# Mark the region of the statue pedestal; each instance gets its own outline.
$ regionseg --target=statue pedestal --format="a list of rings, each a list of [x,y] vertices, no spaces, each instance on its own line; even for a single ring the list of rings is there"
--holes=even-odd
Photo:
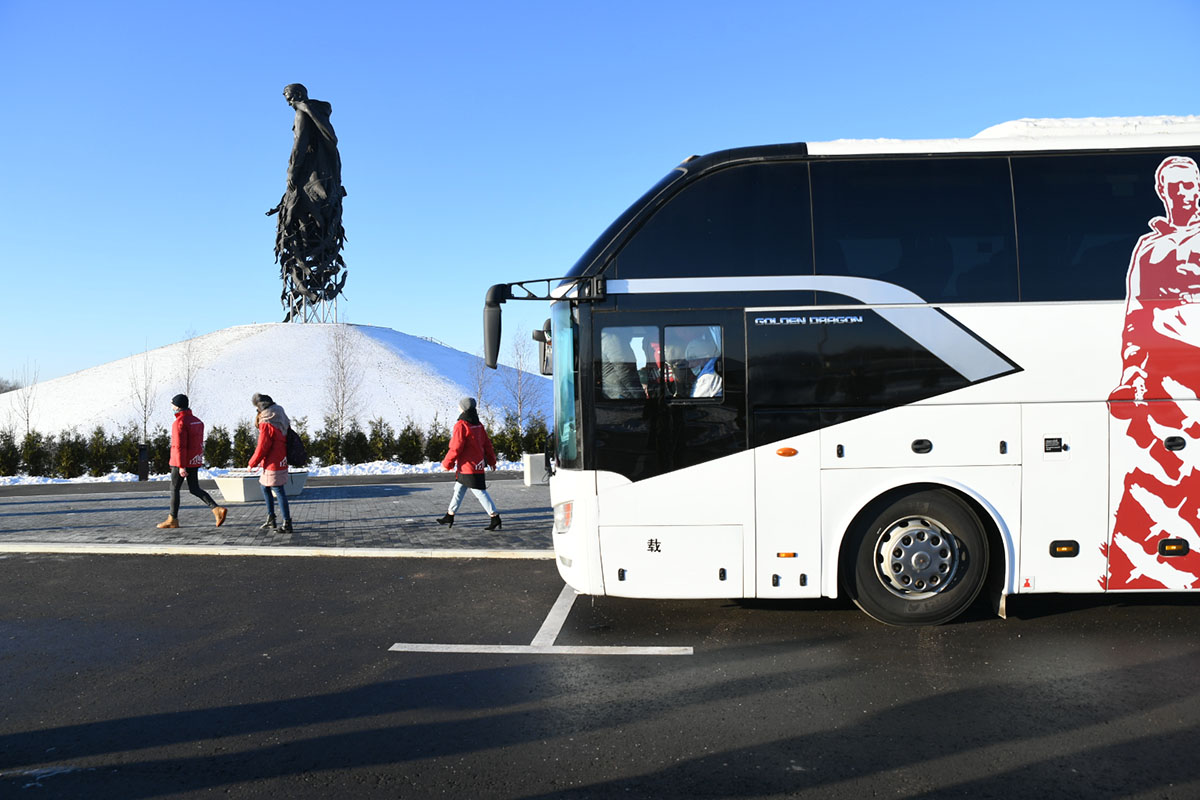
[[[227,475],[213,477],[225,502],[230,503],[256,502],[263,500],[259,480],[260,471],[254,470],[230,470]],[[283,487],[287,498],[297,497],[302,493],[308,474],[307,470],[289,470],[288,483]]]

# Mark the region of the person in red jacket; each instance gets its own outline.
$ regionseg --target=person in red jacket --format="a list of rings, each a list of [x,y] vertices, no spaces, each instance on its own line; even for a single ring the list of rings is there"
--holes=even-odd
[[[258,410],[256,421],[259,432],[257,447],[248,464],[251,469],[261,465],[263,471],[259,480],[268,511],[268,519],[260,526],[260,530],[280,530],[287,533],[293,532],[293,528],[285,488],[288,481],[288,470],[286,441],[290,422],[283,408],[275,403],[269,395],[254,393],[252,402]],[[278,499],[284,523],[282,527],[277,526],[272,495],[272,489]]]
[[[199,487],[198,472],[203,465],[204,437],[204,423],[192,414],[187,396],[179,393],[171,399],[175,417],[171,430],[170,459],[172,492],[170,511],[166,520],[156,526],[161,529],[179,528],[178,517],[182,482],[186,481],[189,492],[204,502],[213,512],[217,527],[222,525],[226,516],[226,509],[218,505],[212,497]]]
[[[453,526],[454,516],[462,501],[466,490],[470,489],[490,516],[490,522],[486,530],[501,530],[502,522],[498,510],[486,490],[485,475],[485,466],[495,470],[497,461],[491,441],[478,416],[475,398],[465,397],[458,402],[461,413],[453,429],[448,453],[441,463],[445,470],[456,469],[456,482],[447,513],[436,522]]]

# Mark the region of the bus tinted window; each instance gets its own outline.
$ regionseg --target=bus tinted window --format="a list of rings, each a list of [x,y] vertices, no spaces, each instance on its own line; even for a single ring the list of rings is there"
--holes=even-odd
[[[1009,171],[1005,158],[968,159],[845,160],[812,164],[813,204],[817,273],[871,278],[895,283],[932,302],[1016,301],[1018,292],[1014,228]]]
[[[658,395],[660,353],[661,347],[657,328],[650,326],[611,326],[601,328],[600,360],[597,370],[599,378],[602,398],[620,400],[644,400]]]
[[[1021,299],[1028,301],[1113,300],[1125,298],[1125,278],[1133,249],[1139,237],[1149,232],[1148,221],[1164,211],[1155,189],[1155,172],[1164,154],[1129,153],[1125,154],[1089,154],[1069,156],[1013,156],[1012,165],[1021,255]]]
[[[799,163],[769,163],[727,168],[694,182],[660,209],[623,248],[617,259],[615,277],[623,279],[646,277],[701,277],[812,274],[809,199],[807,165]]]
[[[665,350],[668,373],[668,396],[674,399],[709,398],[721,398],[724,393],[722,358],[722,331],[719,325],[694,325],[690,326],[668,326],[665,331]]]

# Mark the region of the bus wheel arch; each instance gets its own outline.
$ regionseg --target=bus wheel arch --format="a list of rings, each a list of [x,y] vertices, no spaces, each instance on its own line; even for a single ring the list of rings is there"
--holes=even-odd
[[[891,625],[935,625],[950,621],[971,607],[983,590],[998,599],[1006,576],[1007,549],[997,523],[978,500],[959,490],[941,484],[923,483],[896,487],[878,496],[862,508],[843,535],[839,556],[839,585],[867,615]]]

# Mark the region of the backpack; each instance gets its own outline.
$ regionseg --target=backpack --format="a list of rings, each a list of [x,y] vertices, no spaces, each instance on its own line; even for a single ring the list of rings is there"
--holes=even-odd
[[[293,429],[289,428],[286,438],[286,459],[289,466],[298,467],[303,467],[307,465],[309,461],[309,456],[300,437]]]

